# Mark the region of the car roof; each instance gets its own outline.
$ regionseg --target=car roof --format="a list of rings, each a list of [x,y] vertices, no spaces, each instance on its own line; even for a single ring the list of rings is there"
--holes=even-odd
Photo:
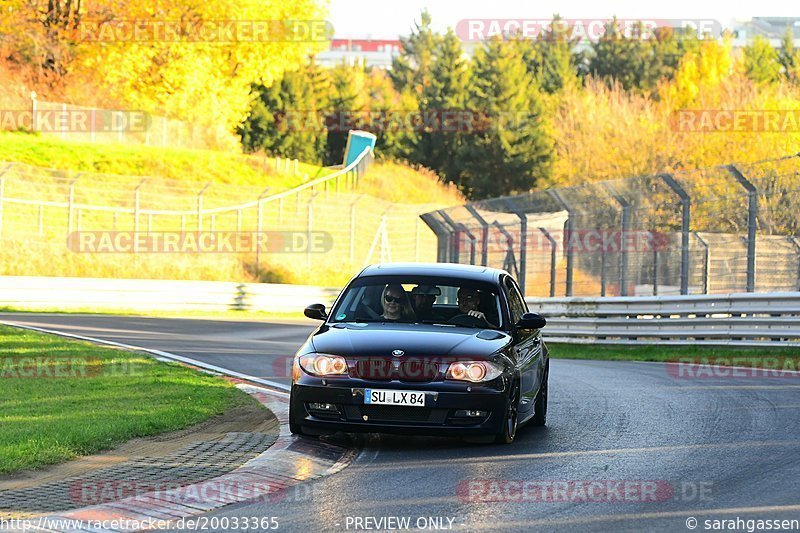
[[[453,263],[385,263],[366,266],[357,277],[385,276],[391,275],[426,276],[442,276],[456,279],[497,283],[502,274],[508,274],[505,270],[488,267],[468,265]]]

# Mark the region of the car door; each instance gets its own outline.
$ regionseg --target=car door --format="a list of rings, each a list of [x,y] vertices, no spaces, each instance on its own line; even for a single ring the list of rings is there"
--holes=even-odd
[[[520,386],[520,404],[519,409],[521,413],[527,413],[532,409],[540,378],[541,356],[541,338],[538,330],[521,330],[514,333],[516,340],[515,355],[521,379]],[[509,305],[509,310],[512,324],[519,321],[523,313],[528,311],[527,306],[515,281],[509,276],[505,276],[502,283],[504,292]]]

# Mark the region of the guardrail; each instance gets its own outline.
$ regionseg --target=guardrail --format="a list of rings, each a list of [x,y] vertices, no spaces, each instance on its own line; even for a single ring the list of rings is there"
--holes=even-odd
[[[216,311],[237,310],[268,311],[282,313],[299,313],[308,305],[314,303],[330,304],[338,294],[340,289],[300,285],[276,284],[250,284],[229,282],[165,280],[5,276],[0,276],[0,307],[64,309],[131,310],[162,311]]]
[[[668,296],[647,297],[563,298],[526,298],[530,310],[543,314],[548,320],[544,338],[553,342],[615,344],[692,344],[750,346],[800,346],[800,292],[784,292],[783,293]]]

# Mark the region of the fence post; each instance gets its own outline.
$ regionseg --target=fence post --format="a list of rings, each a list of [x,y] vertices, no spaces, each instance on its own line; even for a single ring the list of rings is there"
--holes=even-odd
[[[267,187],[260,194],[257,201],[257,213],[256,248],[256,273],[257,279],[260,275],[260,268],[261,242],[261,235],[263,228],[263,224],[262,203],[264,198],[268,193],[271,188]]]
[[[512,213],[520,219],[520,243],[519,266],[518,282],[524,296],[526,293],[527,255],[527,216],[525,213],[518,210],[513,206],[510,199],[506,199],[506,204]]]
[[[67,233],[68,237],[72,234],[73,228],[73,220],[74,198],[74,188],[75,184],[78,180],[82,174],[78,174],[75,178],[71,180],[69,184],[68,201],[68,229]]]
[[[355,228],[355,211],[356,205],[363,195],[359,195],[350,205],[350,212],[349,235],[349,262],[352,266],[354,259]]]
[[[459,263],[461,250],[460,251],[461,232],[460,228],[444,210],[439,210],[438,212],[447,226],[449,226],[452,237],[450,244],[450,257],[448,262],[455,263]]]
[[[568,218],[565,225],[566,265],[565,296],[570,297],[573,295],[574,250],[574,248],[570,243],[574,230],[574,211],[572,207],[557,190],[552,189],[547,192],[568,214]]]
[[[311,246],[312,238],[313,216],[313,202],[318,193],[318,191],[312,194],[309,199],[307,205],[307,245],[306,258],[307,268],[310,269],[311,267]]]
[[[800,243],[796,237],[790,236],[788,238],[790,242],[795,247],[796,255],[797,253],[798,264],[797,277],[794,290],[800,291]]]
[[[419,216],[422,220],[433,232],[437,238],[437,262],[447,262],[447,251],[449,247],[448,241],[450,234],[441,222],[436,219],[435,213],[429,212]]]
[[[197,229],[198,237],[202,230],[203,196],[205,192],[212,184],[211,182],[208,182],[199,192],[197,196]]]
[[[539,230],[547,239],[551,248],[550,267],[550,284],[549,297],[555,297],[556,277],[556,262],[557,244],[555,240],[547,229],[540,226]]]
[[[620,264],[620,296],[628,296],[627,278],[628,270],[628,248],[625,244],[627,235],[629,231],[630,221],[630,203],[609,184],[607,182],[606,187],[609,193],[621,207],[621,231]]]
[[[134,191],[134,234],[138,233],[139,227],[140,203],[140,190],[147,180],[147,178],[143,178],[135,188]],[[137,242],[138,238],[134,237],[134,252],[136,252],[138,247]]]
[[[519,269],[517,268],[517,264],[514,252],[514,243],[513,236],[498,222],[494,220],[493,224],[506,238],[506,256],[504,260],[503,269],[511,273],[517,278],[519,278]]]
[[[682,210],[681,225],[681,246],[680,289],[682,295],[688,295],[689,262],[689,240],[690,226],[691,204],[691,198],[682,186],[669,174],[660,174],[662,179],[679,198]]]
[[[757,197],[757,188],[733,165],[728,165],[726,168],[734,177],[737,181],[748,193],[748,227],[747,250],[747,269],[746,292],[754,292],[755,288],[755,272],[757,217],[757,210],[758,206]]]
[[[658,296],[658,275],[659,261],[658,250],[655,245],[653,248],[653,293],[652,291],[653,296]]]
[[[489,225],[485,219],[480,215],[473,205],[466,203],[465,207],[470,214],[476,219],[481,226],[482,230],[481,243],[481,266],[487,266],[488,262],[488,247]]]
[[[465,224],[461,223],[457,223],[460,229],[467,237],[470,241],[470,265],[475,265],[476,247],[476,238]]]
[[[698,241],[704,248],[704,264],[703,287],[703,294],[709,294],[710,286],[710,247],[706,241],[696,232],[692,232],[695,237]]]

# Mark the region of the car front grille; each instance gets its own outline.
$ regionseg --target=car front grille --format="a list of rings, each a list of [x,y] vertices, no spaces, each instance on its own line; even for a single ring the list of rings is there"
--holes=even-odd
[[[344,408],[346,417],[349,421],[360,422],[419,422],[433,424],[443,424],[446,418],[448,410],[422,407],[395,406],[375,405],[346,405]],[[367,420],[363,420],[364,415],[368,417]]]
[[[372,381],[387,381],[396,380],[404,382],[428,382],[433,381],[439,377],[439,368],[438,364],[426,361],[424,359],[414,358],[401,361],[395,359],[374,357],[357,360],[350,370],[351,377]]]

